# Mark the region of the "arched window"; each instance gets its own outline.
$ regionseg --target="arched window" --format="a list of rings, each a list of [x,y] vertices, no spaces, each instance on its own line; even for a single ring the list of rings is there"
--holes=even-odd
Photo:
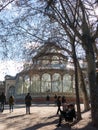
[[[17,95],[23,94],[24,93],[23,90],[23,77],[21,76],[20,75],[16,81],[15,90],[15,91]]]
[[[45,73],[45,74],[42,75],[42,79],[41,92],[51,92],[51,79],[50,74]]]
[[[22,83],[24,83],[23,87],[23,91],[24,93],[28,93],[29,92],[30,84],[30,78],[27,74],[24,78],[24,82]]]
[[[15,87],[14,86],[10,86],[8,92],[8,96],[14,95],[15,91]]]
[[[63,77],[63,92],[72,92],[72,84],[71,75],[67,74],[66,73]]]
[[[20,76],[19,78],[18,85],[18,94],[23,94],[23,77]]]
[[[37,74],[36,74],[32,76],[31,79],[31,83],[30,92],[33,93],[39,93],[40,91],[40,76]]]
[[[52,77],[52,92],[62,92],[62,88],[61,75],[57,73],[55,73]]]

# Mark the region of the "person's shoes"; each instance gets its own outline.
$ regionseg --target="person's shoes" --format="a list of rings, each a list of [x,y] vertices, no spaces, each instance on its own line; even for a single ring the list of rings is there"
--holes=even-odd
[[[55,126],[60,127],[61,127],[61,124],[58,124]]]

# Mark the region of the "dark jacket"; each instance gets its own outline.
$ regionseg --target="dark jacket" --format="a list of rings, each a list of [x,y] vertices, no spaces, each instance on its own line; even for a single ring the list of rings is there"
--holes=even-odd
[[[9,105],[14,105],[14,97],[12,96],[10,96],[9,101]]]
[[[73,118],[76,118],[76,114],[75,109],[71,109],[73,110],[69,110],[64,114],[66,115],[64,115],[66,120],[69,121],[73,121]]]
[[[30,95],[27,95],[25,98],[25,102],[26,106],[31,106],[32,99]]]
[[[61,101],[59,100],[57,100],[57,106],[61,107],[59,106],[61,106]]]
[[[62,103],[66,103],[66,99],[63,95],[62,99]]]
[[[49,101],[50,100],[50,96],[48,95],[47,94],[46,101]]]
[[[4,104],[6,101],[6,96],[2,93],[0,96],[0,102]]]

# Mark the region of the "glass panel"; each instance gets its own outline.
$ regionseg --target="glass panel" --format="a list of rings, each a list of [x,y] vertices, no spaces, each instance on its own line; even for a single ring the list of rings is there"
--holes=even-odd
[[[20,76],[17,82],[16,87],[16,93],[19,94],[23,94],[23,77]]]
[[[49,74],[46,73],[42,75],[42,79],[41,92],[51,92],[51,78]]]
[[[39,93],[40,91],[40,76],[36,74],[32,76],[31,81],[31,85],[30,92],[33,93]]]
[[[62,92],[62,88],[61,75],[57,73],[55,73],[52,78],[52,92]]]
[[[23,87],[24,85],[23,89],[23,93],[28,93],[29,92],[30,84],[30,79],[28,75],[26,75],[24,79],[24,83]]]
[[[58,56],[54,56],[53,55],[51,64],[59,64],[59,57]]]
[[[13,95],[14,97],[15,87],[13,86],[12,85],[9,89],[8,94],[9,96]]]
[[[42,64],[47,65],[45,64],[49,64],[49,60],[42,60]]]
[[[63,92],[72,92],[72,85],[71,76],[69,74],[65,74],[63,78]]]

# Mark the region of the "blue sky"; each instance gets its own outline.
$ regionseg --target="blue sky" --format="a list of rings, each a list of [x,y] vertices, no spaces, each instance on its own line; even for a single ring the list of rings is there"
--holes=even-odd
[[[4,80],[5,75],[10,75],[15,76],[17,72],[18,73],[20,71],[21,71],[23,64],[21,57],[22,46],[18,41],[17,43],[18,39],[13,39],[11,36],[8,40],[7,38],[8,42],[3,43],[2,39],[1,41],[0,39],[0,81]],[[6,26],[3,27],[5,28],[0,28],[0,35],[4,35],[4,34],[6,35],[7,34],[6,30],[7,24],[10,24],[8,23],[14,21],[12,20],[18,17],[19,15],[19,11],[18,13],[17,8],[16,6],[12,6],[13,2],[12,4],[9,4],[5,9],[0,12],[0,20],[4,20],[4,22]],[[0,22],[1,27],[3,25],[1,25],[2,23]],[[5,40],[6,40],[5,36],[4,39]]]

